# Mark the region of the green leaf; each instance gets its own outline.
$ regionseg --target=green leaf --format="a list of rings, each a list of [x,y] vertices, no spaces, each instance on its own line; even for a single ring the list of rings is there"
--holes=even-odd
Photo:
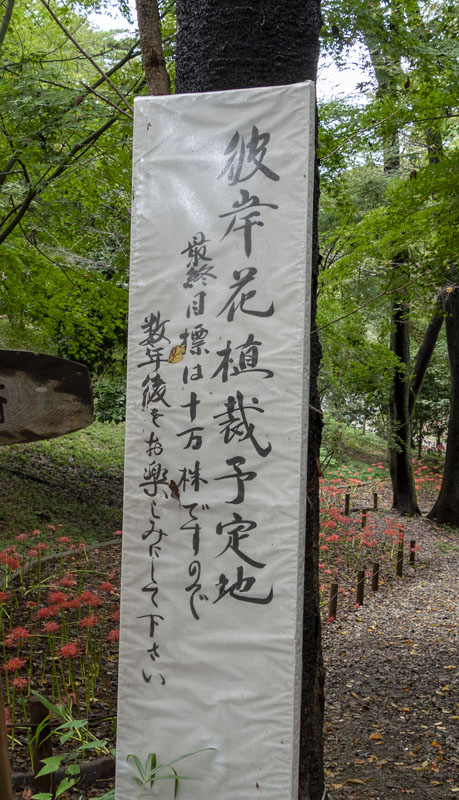
[[[37,698],[48,710],[53,712],[56,716],[63,720],[66,719],[64,711],[62,706],[57,706],[52,703],[43,696],[31,688],[31,694]]]
[[[54,773],[60,766],[62,762],[65,758],[65,754],[61,754],[45,758],[41,760],[44,765],[36,775],[37,778],[43,775]]]
[[[92,749],[105,749],[108,741],[107,739],[100,740],[96,739],[96,740],[82,744],[78,749],[80,751],[84,751]]]
[[[56,790],[55,796],[56,800],[60,797],[63,793],[76,784],[76,779],[72,778],[65,777],[60,783]]]
[[[87,726],[89,721],[86,719],[73,719],[73,718],[65,722],[58,726],[56,729],[57,732],[67,729],[71,728],[72,729],[78,730]]]
[[[39,793],[32,796],[31,800],[52,800],[52,796],[53,797],[51,793]]]
[[[144,780],[145,778],[145,772],[140,760],[135,754],[128,754],[127,757],[127,761],[132,760],[135,764],[139,773],[142,777]]]

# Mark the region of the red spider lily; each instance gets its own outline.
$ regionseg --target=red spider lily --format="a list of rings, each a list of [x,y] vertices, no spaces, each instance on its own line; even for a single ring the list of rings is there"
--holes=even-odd
[[[338,534],[333,534],[327,537],[326,538],[326,542],[337,542],[341,539],[340,538]]]
[[[58,582],[60,586],[66,588],[70,588],[76,585],[76,581],[71,575],[67,575],[63,577]]]
[[[39,529],[35,529],[32,531],[32,535],[34,536],[41,535],[41,530]]]
[[[37,558],[38,556],[38,550],[33,548],[32,548],[27,551],[27,555],[31,558]]]
[[[122,530],[116,530],[115,532],[114,530],[114,535],[121,536],[122,534]]]
[[[63,544],[68,543],[70,543],[71,540],[67,537],[66,536],[62,536],[58,538],[57,541]]]
[[[10,658],[4,666],[5,671],[14,671],[20,669],[27,663],[25,659],[21,659],[18,657]]]
[[[43,551],[47,549],[47,545],[43,542],[40,542],[36,544],[36,549],[39,551]]]
[[[108,593],[110,593],[116,590],[116,588],[111,582],[107,581],[98,586],[97,588],[101,591]]]
[[[91,607],[97,607],[102,605],[102,601],[97,595],[90,591],[88,590],[81,593],[80,598],[81,604],[90,606]]]
[[[43,631],[48,634],[52,634],[52,635],[59,632],[61,627],[60,624],[54,621],[46,622],[43,626]]]
[[[89,615],[89,616],[81,618],[79,622],[79,627],[84,628],[91,628],[96,626],[100,620],[100,618],[95,615]]]
[[[336,616],[334,615],[330,615],[332,616],[328,617],[327,622],[330,623],[334,622],[336,620]]]
[[[11,599],[11,593],[9,592],[4,591],[0,591],[0,603],[6,602]]]
[[[60,606],[56,605],[50,605],[52,606],[41,607],[37,612],[37,619],[47,619],[60,613]]]
[[[26,628],[22,627],[17,627],[11,631],[8,637],[10,639],[14,642],[23,642],[28,639],[29,639],[31,635]]]
[[[12,548],[7,548],[0,552],[0,562],[6,565],[10,569],[15,570],[19,568],[21,563],[21,560],[19,556],[14,556],[10,555]]]
[[[48,597],[48,601],[52,604],[62,606],[69,599],[65,593],[58,591],[54,592],[51,592]]]
[[[118,628],[110,630],[110,631],[105,639],[109,642],[114,642],[119,640],[120,632]]]
[[[28,688],[29,684],[29,682],[27,678],[21,677],[16,677],[12,679],[12,685],[16,688],[22,690],[24,690]]]
[[[111,615],[111,619],[118,621],[120,620],[120,609],[118,609]]]
[[[80,597],[76,596],[77,597],[69,598],[63,603],[62,604],[62,608],[69,609],[76,609],[80,608],[81,604]]]
[[[72,658],[78,656],[78,645],[75,643],[67,643],[60,648],[59,655],[64,658]]]
[[[23,533],[19,533],[21,534],[16,535],[15,539],[21,542],[26,541],[28,538],[27,534]]]

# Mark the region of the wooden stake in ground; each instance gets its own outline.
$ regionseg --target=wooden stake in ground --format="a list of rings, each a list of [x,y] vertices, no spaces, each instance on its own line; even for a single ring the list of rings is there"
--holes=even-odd
[[[373,563],[372,576],[372,591],[377,592],[379,588],[379,572],[380,566],[378,562],[374,562],[376,563]]]
[[[416,540],[410,540],[410,549],[409,562],[411,566],[415,566],[415,556]]]
[[[345,498],[345,507],[344,512],[345,516],[349,516],[350,510],[350,493],[346,493]]]
[[[42,728],[37,737],[37,728],[49,715],[48,711],[38,698],[32,696],[29,700],[30,719],[32,727],[32,764],[34,776],[40,771],[43,765],[41,762],[45,759],[52,756],[51,730],[49,720]],[[37,792],[53,792],[53,774],[51,773],[38,777],[34,777],[34,784]]]
[[[330,589],[328,609],[328,617],[329,621],[333,621],[336,617],[337,611],[337,607],[338,591],[339,587],[337,582],[332,582],[330,585]]]
[[[402,577],[403,573],[403,548],[404,546],[403,539],[400,539],[398,545],[397,556],[396,573],[398,577]]]
[[[13,793],[9,755],[4,703],[3,694],[3,688],[0,670],[0,797],[4,800],[13,800]]]
[[[364,595],[365,575],[365,570],[359,570],[358,573],[357,580],[356,603],[357,607],[363,604]]]

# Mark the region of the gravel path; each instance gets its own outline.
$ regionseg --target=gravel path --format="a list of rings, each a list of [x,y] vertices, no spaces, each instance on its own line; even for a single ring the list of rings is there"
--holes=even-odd
[[[324,625],[323,645],[326,670],[326,718],[325,731],[326,777],[330,800],[384,800],[409,794],[416,800],[442,800],[459,795],[459,533],[441,531],[425,519],[405,521],[405,539],[415,538],[421,549],[416,569],[405,568],[404,577],[388,581],[377,594],[369,595],[359,609],[343,608],[334,623]]]

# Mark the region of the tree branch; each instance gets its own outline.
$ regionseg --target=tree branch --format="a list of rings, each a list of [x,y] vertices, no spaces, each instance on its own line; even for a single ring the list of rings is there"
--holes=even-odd
[[[42,3],[48,11],[57,24],[73,44],[102,76],[105,80],[117,94],[133,116],[133,110],[129,103],[122,93],[111,80],[109,76],[105,72],[90,55],[86,52],[52,10],[46,0],[41,0]]]
[[[2,187],[9,173],[11,172],[12,168],[16,162],[16,157],[12,156],[7,163],[4,168],[0,172],[0,188]]]
[[[437,299],[437,310],[430,322],[425,332],[423,340],[415,357],[411,381],[410,384],[409,409],[410,418],[412,417],[414,410],[417,398],[421,389],[422,383],[433,353],[443,322],[444,315],[440,295]]]
[[[13,10],[15,4],[15,0],[7,0],[5,12],[1,21],[0,26],[0,49],[1,49],[11,18]]]
[[[53,172],[46,179],[43,175],[39,180],[28,192],[25,198],[19,207],[17,212],[9,224],[0,234],[0,245],[4,241],[20,222],[32,202],[49,184],[63,173],[70,166],[72,159],[85,150],[88,146],[92,144],[119,119],[114,115],[95,131],[90,134],[83,140],[73,146]]]
[[[99,93],[94,89],[88,85],[82,82],[82,86],[89,92],[125,116],[132,121],[132,116],[127,112],[115,103],[110,100],[110,99]]]
[[[396,293],[415,283],[419,278],[415,277],[402,286],[391,289],[386,289],[351,311],[311,331],[311,334],[316,333],[354,314],[382,297]]]

